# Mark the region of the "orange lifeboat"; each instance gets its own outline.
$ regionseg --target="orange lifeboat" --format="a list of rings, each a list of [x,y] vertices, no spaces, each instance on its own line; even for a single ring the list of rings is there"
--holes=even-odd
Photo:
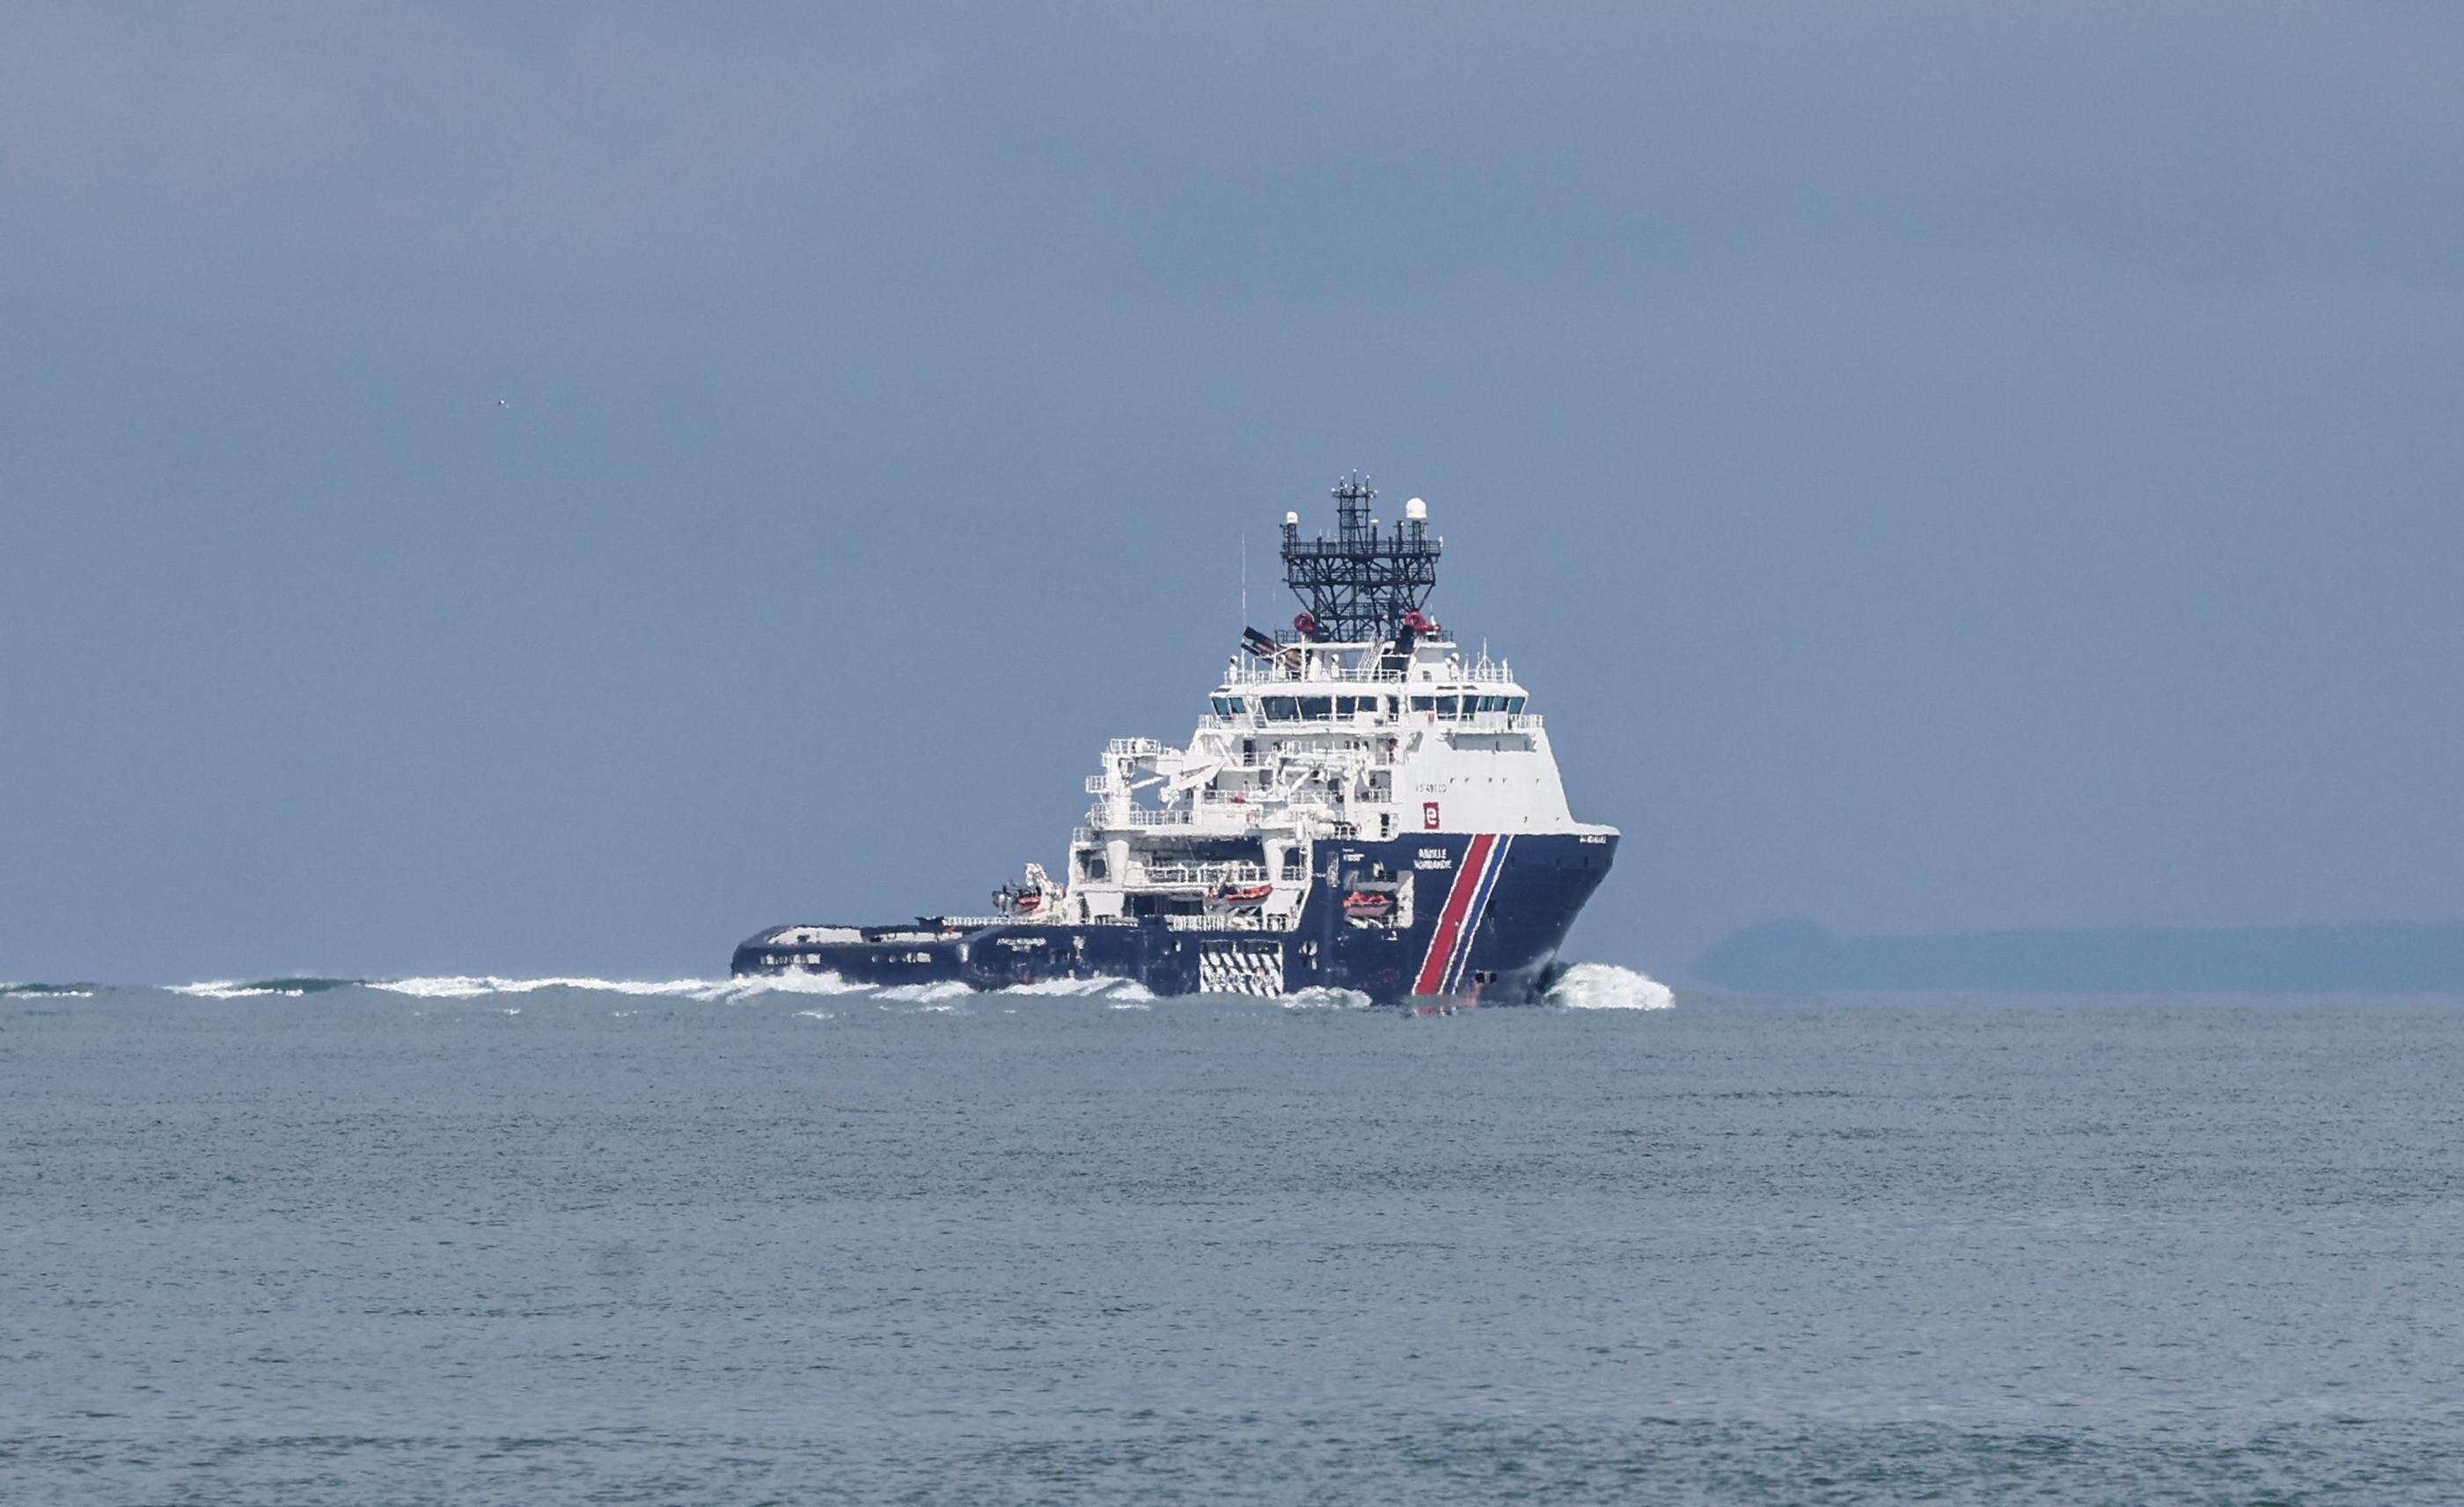
[[[1386,892],[1354,890],[1346,894],[1340,903],[1345,917],[1365,920],[1379,920],[1391,915],[1397,906],[1394,895]]]

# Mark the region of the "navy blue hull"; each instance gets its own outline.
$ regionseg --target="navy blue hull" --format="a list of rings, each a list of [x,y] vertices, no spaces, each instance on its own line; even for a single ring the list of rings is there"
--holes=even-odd
[[[833,928],[820,941],[814,928],[774,927],[737,947],[731,968],[736,975],[830,970],[852,982],[886,986],[953,981],[984,990],[1061,979],[1112,977],[1135,980],[1160,996],[1206,992],[1284,993],[1315,986],[1355,990],[1383,1005],[1436,1000],[1526,1003],[1537,999],[1552,982],[1566,931],[1611,866],[1617,838],[1609,834],[1426,834],[1385,841],[1322,843],[1297,924],[1289,929],[1221,929],[1206,918],[1163,916],[1090,923],[1011,920],[983,924],[927,918],[910,925]],[[1396,884],[1408,875],[1398,904],[1383,919],[1346,912],[1345,896]]]

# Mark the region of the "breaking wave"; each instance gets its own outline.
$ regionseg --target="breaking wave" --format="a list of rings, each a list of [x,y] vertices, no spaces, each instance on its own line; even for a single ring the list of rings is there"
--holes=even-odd
[[[12,983],[0,985],[0,997],[37,998],[91,998],[99,986],[86,983],[53,984],[49,983]]]
[[[741,977],[711,984],[693,997],[707,1000],[737,1000],[766,993],[781,993],[829,996],[865,992],[870,986],[847,980],[832,969],[814,972],[795,971],[781,974]]]
[[[1077,999],[1091,999],[1092,995],[1133,1004],[1145,1004],[1155,998],[1155,994],[1135,979],[1112,979],[1108,976],[1094,979],[1038,979],[1030,985],[1010,985],[1007,989],[1001,989],[1001,994],[1060,994]]]
[[[1298,1009],[1317,1008],[1347,1009],[1371,1008],[1373,1001],[1365,992],[1345,988],[1318,986],[1278,996],[1278,1000],[1286,1008]]]
[[[432,976],[389,980],[364,980],[366,987],[421,998],[464,999],[498,994],[521,994],[548,988],[561,987],[632,995],[688,996],[711,986],[709,981],[691,979],[661,981],[616,980],[585,977],[562,977],[521,979],[489,976]]]
[[[1551,1005],[1575,1008],[1662,1009],[1674,1007],[1674,993],[1668,986],[1639,972],[1615,964],[1584,963],[1571,965],[1550,989],[1546,998]]]
[[[363,981],[339,978],[301,976],[246,982],[233,980],[209,980],[167,986],[169,992],[195,997],[221,999],[274,996],[297,997],[353,986]]]

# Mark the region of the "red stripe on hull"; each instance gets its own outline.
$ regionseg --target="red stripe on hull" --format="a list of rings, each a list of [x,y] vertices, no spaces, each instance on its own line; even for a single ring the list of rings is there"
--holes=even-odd
[[[1412,990],[1416,995],[1438,993],[1458,935],[1478,886],[1495,838],[1489,834],[1474,835],[1458,871],[1434,933],[1429,949]]]

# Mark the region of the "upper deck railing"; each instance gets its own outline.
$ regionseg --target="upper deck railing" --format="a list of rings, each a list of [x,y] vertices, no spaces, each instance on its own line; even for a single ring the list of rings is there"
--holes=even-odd
[[[1537,731],[1545,725],[1541,714],[1494,712],[1459,713],[1449,716],[1428,710],[1405,710],[1391,720],[1373,712],[1325,718],[1271,720],[1254,712],[1233,718],[1201,713],[1198,720],[1199,730],[1252,733],[1263,731],[1286,735],[1330,732],[1356,733],[1363,729],[1387,727],[1409,731],[1433,725],[1443,729],[1484,731]],[[1089,794],[1094,792],[1090,779]]]
[[[1323,652],[1302,655],[1296,648],[1293,654],[1269,660],[1236,659],[1227,667],[1222,685],[1340,683],[1399,684],[1431,681],[1445,684],[1514,681],[1510,661],[1483,654],[1468,661],[1452,660],[1436,665],[1408,666],[1401,670],[1387,670],[1373,654],[1358,663],[1346,663]]]
[[[1141,875],[1144,884],[1156,887],[1205,887],[1219,885],[1251,885],[1269,882],[1267,871],[1263,864],[1243,861],[1156,863],[1142,866]]]
[[[1092,842],[1098,833],[1151,829],[1197,828],[1219,833],[1255,828],[1281,829],[1289,826],[1303,814],[1330,815],[1337,809],[1321,795],[1300,792],[1278,797],[1264,792],[1241,797],[1200,794],[1189,804],[1159,809],[1131,808],[1115,816],[1099,807],[1086,812],[1087,826],[1073,832],[1073,842]]]

